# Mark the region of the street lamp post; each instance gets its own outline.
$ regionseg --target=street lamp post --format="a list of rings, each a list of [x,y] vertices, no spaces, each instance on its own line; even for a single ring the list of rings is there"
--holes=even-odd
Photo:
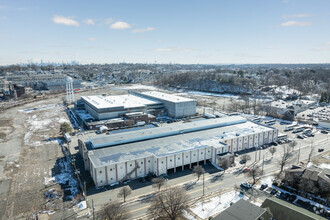
[[[204,176],[205,172],[203,172],[203,198],[205,194],[205,177]]]

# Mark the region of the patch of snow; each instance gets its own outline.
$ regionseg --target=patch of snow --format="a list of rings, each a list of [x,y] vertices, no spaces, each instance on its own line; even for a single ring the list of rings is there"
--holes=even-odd
[[[221,97],[230,98],[239,99],[240,97],[240,96],[227,93],[222,94],[209,92],[192,91],[188,91],[184,93],[187,94],[191,95],[204,96],[208,96]]]
[[[44,184],[45,185],[47,185],[51,182],[55,181],[55,177],[51,177],[49,178],[45,177]]]
[[[256,185],[256,188],[260,188],[261,184],[266,183],[268,184],[268,187],[272,186],[273,181],[274,177],[272,176],[269,176],[261,178],[258,185]]]
[[[88,212],[82,214],[77,216],[76,218],[87,217],[91,216],[91,212],[88,211]]]
[[[39,213],[51,215],[55,213],[55,211],[51,210],[47,211],[42,211]]]
[[[325,163],[321,163],[323,164],[318,165],[318,167],[324,169],[324,168],[329,169],[330,169],[330,164]]]
[[[140,89],[155,90],[159,90],[157,87],[145,85],[139,84],[132,84],[131,86],[127,86],[119,87],[119,89],[125,89],[129,90],[134,89]]]
[[[330,155],[323,155],[325,156],[321,156],[324,158],[330,160]]]
[[[196,220],[196,218],[195,218],[190,214],[186,211],[184,209],[183,214],[183,215],[186,219],[191,220]]]
[[[263,204],[260,203],[255,201],[250,201],[251,203],[259,207]]]
[[[243,199],[247,200],[249,198],[245,196],[236,191],[231,191],[224,194],[212,198],[208,201],[203,203],[202,201],[198,203],[192,208],[190,210],[201,218],[203,219],[207,219],[209,217],[221,212],[222,211],[226,209],[230,206],[230,203],[234,203],[241,199]]]
[[[83,201],[77,204],[77,205],[73,207],[74,212],[77,213],[87,208],[87,204],[86,201]]]
[[[74,176],[74,172],[70,165],[71,161],[70,157],[68,155],[66,158],[62,158],[58,163],[58,164],[61,169],[60,168],[60,173],[54,176],[49,178],[45,178],[44,184],[47,185],[52,181],[53,181],[64,186],[66,188],[63,190],[67,190],[70,191],[70,195],[68,197],[69,199],[73,199],[79,192],[79,188],[78,183],[75,177]]]

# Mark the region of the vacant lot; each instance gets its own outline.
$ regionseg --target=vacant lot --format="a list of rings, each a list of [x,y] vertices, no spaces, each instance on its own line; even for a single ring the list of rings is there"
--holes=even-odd
[[[60,104],[60,99],[52,99],[29,104],[11,109],[1,113],[0,120],[0,219],[27,219],[32,218],[39,212],[52,212],[67,206],[72,205],[71,201],[79,192],[76,181],[73,177],[72,171],[69,164],[70,160],[64,156],[61,146],[62,142],[59,136],[59,128],[61,123],[68,121],[64,106]]]

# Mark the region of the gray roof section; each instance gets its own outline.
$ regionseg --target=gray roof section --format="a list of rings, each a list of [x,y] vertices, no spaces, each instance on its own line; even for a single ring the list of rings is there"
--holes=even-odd
[[[257,206],[253,204],[248,201],[241,199],[222,212],[218,215],[213,218],[215,220],[256,220],[262,215],[266,212],[266,210]]]
[[[122,144],[125,144],[133,142],[140,141],[157,138],[187,133],[195,131],[200,131],[202,130],[214,128],[243,123],[248,120],[244,118],[239,116],[232,116],[228,117],[222,118],[217,119],[203,120],[193,122],[178,124],[172,124],[168,126],[164,127],[160,127],[141,130],[134,131],[106,136],[91,138],[90,141],[95,149],[97,148],[106,147]]]
[[[224,147],[222,141],[229,139],[236,135],[238,133],[245,135],[253,133],[257,133],[271,130],[270,128],[257,125],[251,122],[240,123],[240,124],[221,127],[186,133],[141,141],[128,143],[109,147],[92,150],[89,158],[95,167],[99,167],[109,165],[115,163],[133,160],[150,156],[161,157],[168,155],[178,154],[178,153],[211,146],[216,147]]]

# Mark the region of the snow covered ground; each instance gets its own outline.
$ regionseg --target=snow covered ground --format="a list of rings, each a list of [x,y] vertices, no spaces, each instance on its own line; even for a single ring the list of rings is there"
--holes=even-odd
[[[201,96],[206,96],[223,97],[228,98],[239,99],[240,97],[239,95],[235,95],[227,93],[222,94],[218,93],[205,92],[195,91],[188,91],[186,92],[181,93],[184,94],[194,95]]]
[[[274,177],[272,176],[266,176],[262,178],[261,178],[257,184],[256,183],[255,188],[259,189],[262,183],[263,184],[265,183],[268,184],[268,187],[271,187],[273,182]]]
[[[323,169],[330,169],[330,163],[315,164],[314,164],[311,162],[309,162],[307,166],[308,168],[312,166],[313,166]]]
[[[54,130],[56,125],[65,122],[69,122],[65,116],[64,107],[63,105],[39,105],[34,108],[30,109],[21,110],[19,111],[27,114],[26,124],[27,132],[25,133],[24,140],[25,145],[38,146],[45,144],[55,143],[56,144],[60,144],[61,140],[54,138],[50,138],[49,133],[50,131]]]
[[[216,197],[214,197],[207,201],[203,202],[199,202],[189,209],[198,216],[203,219],[207,219],[209,217],[221,212],[226,209],[230,206],[230,203],[234,203],[241,199],[243,199],[247,200],[249,198],[245,196],[236,191],[231,191],[226,193],[225,193]],[[188,218],[191,219],[195,219],[193,218]],[[186,217],[188,217],[187,214]]]
[[[70,191],[70,193],[67,198],[69,199],[73,199],[79,192],[79,188],[78,183],[75,177],[74,176],[74,172],[71,166],[70,165],[71,161],[69,156],[65,158],[61,158],[57,164],[60,168],[60,170],[58,174],[48,178],[46,176],[44,181],[44,185],[51,185],[51,183],[55,182],[57,183],[65,186],[65,190]]]
[[[139,89],[154,90],[159,90],[159,88],[152,86],[145,85],[139,84],[133,84],[130,86],[122,86],[117,88],[125,90]]]

